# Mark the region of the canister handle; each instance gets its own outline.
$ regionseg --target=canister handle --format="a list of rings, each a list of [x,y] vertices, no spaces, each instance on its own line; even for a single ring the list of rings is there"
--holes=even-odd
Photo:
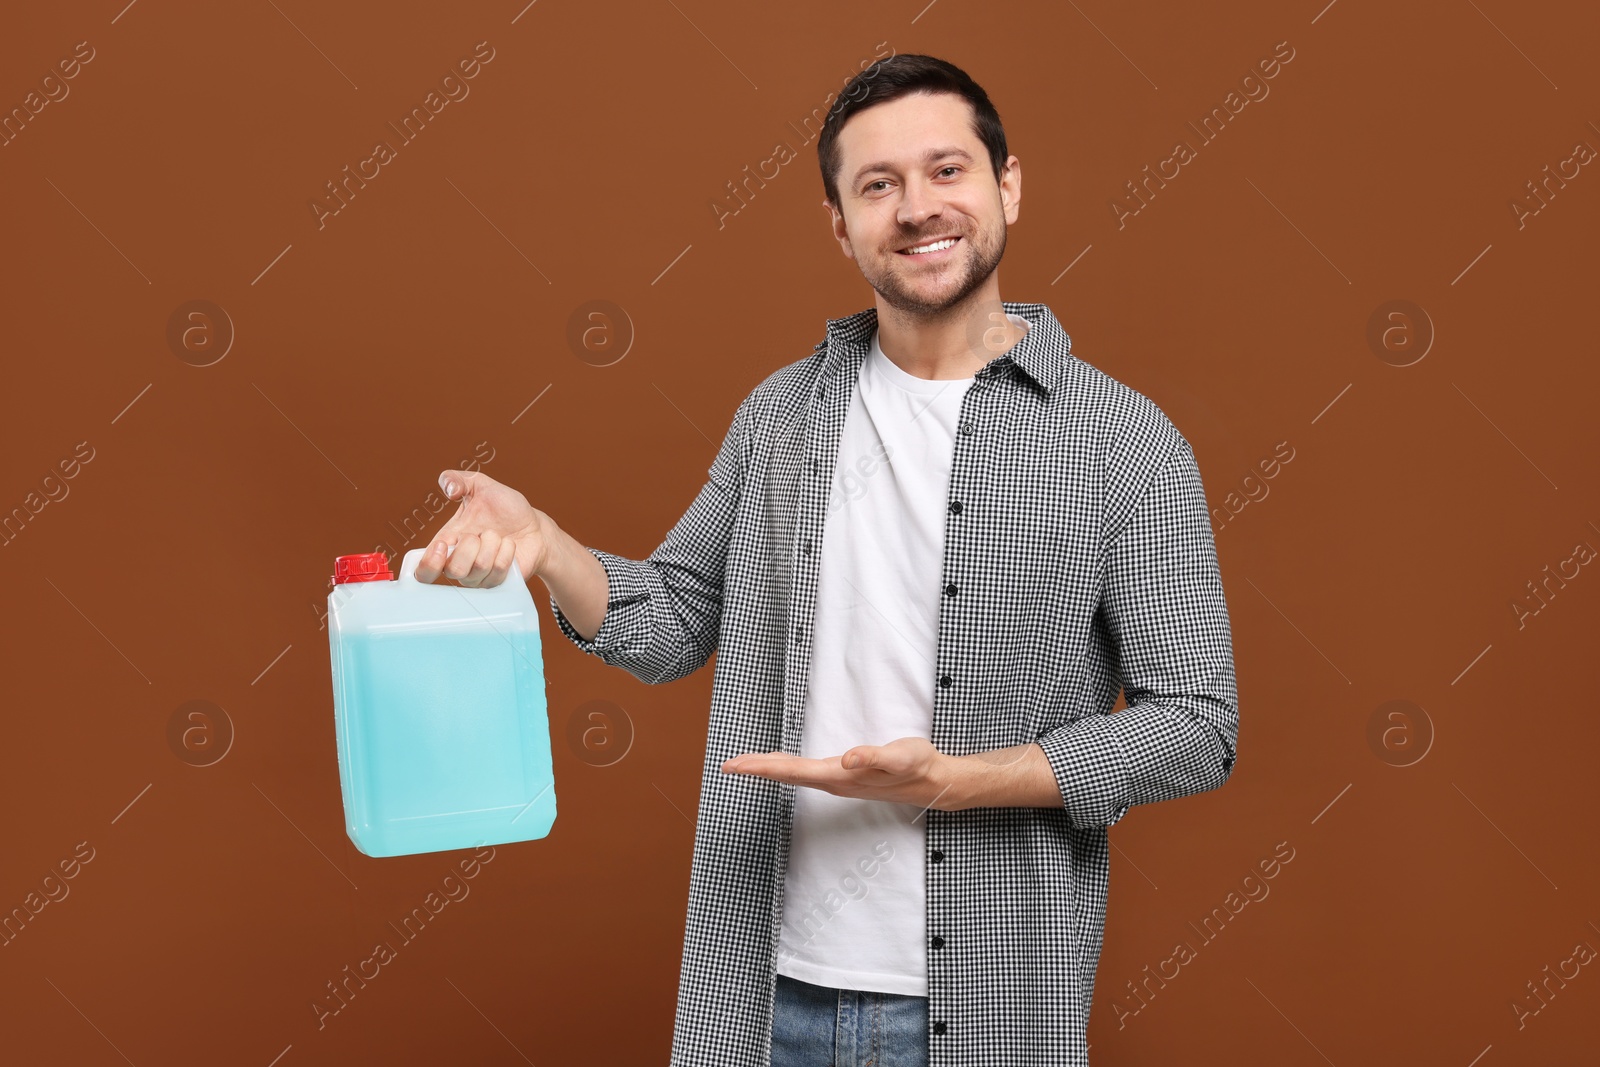
[[[415,579],[415,572],[422,558],[431,546],[411,550],[404,554],[398,577],[398,581],[402,583],[410,582],[414,584],[423,584]],[[453,553],[456,546],[452,544],[447,544],[447,561]]]
[[[419,586],[424,584],[415,578],[415,570],[428,549],[425,547],[411,550],[404,554],[398,578],[398,582]],[[521,575],[514,556],[506,577],[500,584],[501,586],[511,584],[514,580],[521,581]],[[447,544],[447,560],[452,556],[457,545]],[[488,587],[491,592],[500,590],[500,586]],[[469,590],[481,587],[454,587]]]

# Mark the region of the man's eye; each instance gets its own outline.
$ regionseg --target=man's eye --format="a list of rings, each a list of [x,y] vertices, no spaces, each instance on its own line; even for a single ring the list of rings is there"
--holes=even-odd
[[[948,165],[940,169],[939,173],[943,174],[942,173],[946,171],[959,171],[960,168],[954,165]]]
[[[863,191],[872,191],[874,186],[886,184],[885,180],[878,180],[868,184]]]

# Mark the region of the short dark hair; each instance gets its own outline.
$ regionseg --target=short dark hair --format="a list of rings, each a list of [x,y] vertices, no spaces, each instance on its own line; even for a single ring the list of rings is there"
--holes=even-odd
[[[840,205],[837,178],[842,163],[837,140],[841,129],[851,116],[867,108],[915,93],[949,93],[965,98],[973,112],[973,131],[986,147],[997,183],[1009,154],[1000,117],[984,90],[959,68],[943,60],[922,54],[896,54],[872,64],[846,84],[823,126],[816,145],[826,198],[837,209]]]

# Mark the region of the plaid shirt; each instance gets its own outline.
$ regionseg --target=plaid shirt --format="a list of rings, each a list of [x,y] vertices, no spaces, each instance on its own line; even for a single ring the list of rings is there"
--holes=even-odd
[[[926,680],[933,697],[932,744],[953,756],[1035,742],[1043,748],[1062,792],[1060,808],[991,807],[925,812],[926,943],[931,1067],[1088,1065],[1086,1031],[1103,934],[1109,867],[1107,829],[1135,805],[1186,796],[1220,786],[1233,771],[1238,721],[1231,632],[1202,482],[1190,444],[1151,400],[1070,354],[1070,339],[1045,304],[1004,303],[1031,324],[1023,338],[980,370],[962,401],[947,496],[939,609],[936,663]],[[583,640],[551,599],[556,624],[578,647],[650,684],[673,681],[699,668],[717,651],[671,1058],[673,1067],[768,1067],[775,967],[796,786],[719,771],[721,762],[742,752],[799,752],[822,534],[842,428],[877,318],[874,308],[833,321],[812,355],[773,372],[742,401],[697,498],[647,561],[591,549],[609,578],[608,609],[593,641]],[[1121,689],[1128,706],[1112,714]]]

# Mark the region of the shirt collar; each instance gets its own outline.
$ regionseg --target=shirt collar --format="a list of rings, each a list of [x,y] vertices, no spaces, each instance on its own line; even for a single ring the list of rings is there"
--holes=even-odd
[[[1066,364],[1074,357],[1070,351],[1071,339],[1045,304],[1002,301],[1006,313],[1021,317],[1029,323],[1029,331],[1007,352],[994,358],[975,375],[979,381],[1004,373],[1005,364],[1014,364],[1048,394],[1057,388]],[[877,325],[877,310],[875,306],[846,317],[827,320],[827,339],[816,348],[824,360],[822,378],[828,380],[844,373],[856,374],[869,350],[873,332]]]

